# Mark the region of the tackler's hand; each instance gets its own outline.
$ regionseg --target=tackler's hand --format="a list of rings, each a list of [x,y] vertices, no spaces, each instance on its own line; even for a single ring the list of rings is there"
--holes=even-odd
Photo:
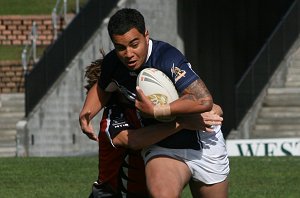
[[[212,111],[207,112],[201,113],[201,115],[205,124],[208,126],[211,125],[209,126],[214,125],[222,125],[223,119],[222,117],[216,114]]]
[[[98,141],[98,137],[97,136],[94,132],[93,126],[92,126],[90,117],[91,113],[89,110],[88,112],[86,112],[80,115],[79,120],[79,121],[81,128],[82,132],[89,137],[89,139],[96,141]]]
[[[223,121],[223,118],[217,114],[213,111],[211,111],[207,112],[201,113],[201,117],[203,118],[203,123],[205,127],[205,131],[210,132],[214,131],[216,126],[221,126]]]

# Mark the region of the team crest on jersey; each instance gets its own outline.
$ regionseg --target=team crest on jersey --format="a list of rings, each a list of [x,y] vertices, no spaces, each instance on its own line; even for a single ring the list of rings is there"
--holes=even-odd
[[[172,68],[171,69],[172,75],[175,75],[175,83],[180,79],[183,77],[185,77],[186,72],[185,70],[181,70],[181,69],[177,67],[173,64]]]

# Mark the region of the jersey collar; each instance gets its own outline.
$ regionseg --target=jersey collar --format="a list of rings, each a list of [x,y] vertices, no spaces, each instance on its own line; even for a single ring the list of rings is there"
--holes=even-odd
[[[152,48],[153,44],[151,39],[149,39],[148,51],[146,61],[144,62],[147,62],[152,52]]]

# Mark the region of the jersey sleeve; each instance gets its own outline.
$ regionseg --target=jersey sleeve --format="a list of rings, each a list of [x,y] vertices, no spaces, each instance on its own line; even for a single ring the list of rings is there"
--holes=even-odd
[[[113,143],[113,138],[115,138],[120,132],[129,128],[130,128],[130,124],[127,121],[124,114],[121,110],[117,105],[110,105],[112,106],[105,107],[100,125],[100,133],[106,133],[107,137],[114,148],[115,147],[116,147]]]
[[[102,132],[106,133],[107,137],[114,148],[115,147],[116,147],[113,143],[113,138],[115,138],[118,134],[124,130],[131,129],[135,129],[140,127],[141,123],[135,108],[124,108],[119,105],[114,104],[107,107],[105,107],[100,125],[100,133]]]
[[[172,65],[171,70],[171,77],[175,85],[175,86],[180,93],[192,83],[196,80],[200,79],[199,78],[199,77],[193,70],[189,62],[183,61],[185,62],[180,62],[176,65]]]
[[[116,56],[114,52],[115,51],[112,51],[106,55],[103,60],[101,67],[101,72],[99,77],[98,82],[99,87],[103,90],[107,90],[106,89],[112,81],[113,75],[115,71],[116,62],[117,58],[114,56]]]
[[[165,44],[164,46],[160,47],[157,51],[158,55],[156,56],[160,57],[155,61],[154,65],[158,65],[158,69],[162,71],[171,79],[175,86],[178,92],[180,93],[192,83],[196,80],[200,78],[199,77],[193,70],[191,65],[187,60],[185,56],[177,49],[171,45]]]

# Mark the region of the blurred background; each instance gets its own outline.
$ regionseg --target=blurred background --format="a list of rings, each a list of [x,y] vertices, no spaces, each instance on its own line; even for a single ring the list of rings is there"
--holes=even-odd
[[[106,31],[108,19],[117,9],[125,7],[137,8],[144,15],[151,38],[166,41],[180,49],[187,57],[194,69],[206,83],[214,98],[214,102],[220,105],[224,111],[224,122],[222,129],[228,143],[229,154],[236,155],[299,155],[300,119],[300,63],[299,50],[300,6],[298,0],[224,0],[220,1],[208,0],[191,0],[187,1],[171,0],[140,0],[136,1],[126,0],[26,0],[0,0],[0,144],[0,156],[72,156],[93,155],[97,153],[97,144],[89,140],[81,133],[78,122],[78,115],[85,99],[85,84],[84,73],[85,67],[100,56],[99,50],[103,49],[107,52],[113,48]],[[261,146],[262,152],[252,152],[251,144],[258,140],[255,144],[269,145],[270,141],[276,143],[276,147]],[[94,119],[95,129],[99,127],[99,119]]]

